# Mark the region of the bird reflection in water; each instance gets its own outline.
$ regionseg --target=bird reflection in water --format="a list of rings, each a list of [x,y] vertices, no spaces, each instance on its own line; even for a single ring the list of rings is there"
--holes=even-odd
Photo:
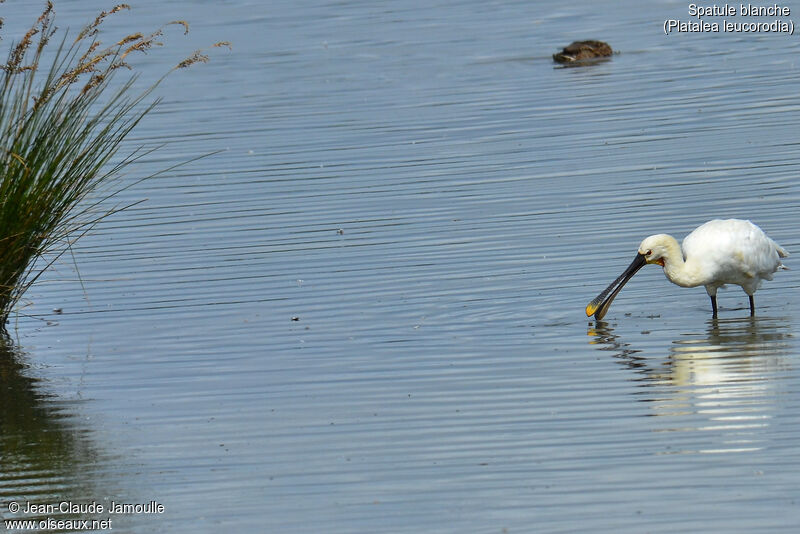
[[[601,350],[611,351],[619,362],[636,373],[636,380],[648,389],[637,391],[637,399],[650,404],[650,415],[659,416],[660,422],[655,432],[708,432],[710,437],[701,439],[672,440],[668,453],[709,453],[754,451],[763,448],[764,429],[769,426],[773,411],[776,380],[790,369],[788,357],[791,349],[791,333],[789,318],[748,317],[736,319],[708,320],[706,331],[682,334],[670,344],[668,356],[662,359],[647,355],[631,343],[622,340],[607,323],[599,322],[589,328],[590,344]]]

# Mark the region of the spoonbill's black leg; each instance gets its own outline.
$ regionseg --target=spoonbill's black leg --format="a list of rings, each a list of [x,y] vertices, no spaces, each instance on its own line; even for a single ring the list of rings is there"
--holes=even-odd
[[[754,297],[751,295],[747,295],[749,296],[750,312],[751,317],[755,315]]]
[[[715,295],[711,295],[710,297],[712,306],[712,318],[717,318],[718,312],[716,297]]]

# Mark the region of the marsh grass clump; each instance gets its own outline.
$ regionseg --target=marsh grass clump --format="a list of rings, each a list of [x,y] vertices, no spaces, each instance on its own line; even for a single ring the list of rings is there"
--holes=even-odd
[[[159,40],[166,26],[177,25],[188,31],[187,22],[173,21],[151,33],[131,33],[106,46],[99,38],[101,26],[107,17],[131,8],[125,3],[102,12],[71,40],[66,33],[57,41],[53,4],[48,1],[42,13],[20,41],[12,44],[5,64],[1,65],[0,82],[0,327],[4,326],[9,315],[26,291],[53,262],[70,249],[71,245],[103,218],[126,206],[105,207],[109,199],[122,190],[117,184],[109,187],[124,169],[145,152],[139,150],[120,158],[115,158],[126,136],[158,102],[145,102],[161,79],[142,91],[134,91],[135,72],[124,83],[110,84],[117,72],[133,70],[129,61],[133,54],[144,53],[162,44]],[[182,68],[209,59],[199,50],[173,68]],[[230,46],[223,42],[212,46]]]

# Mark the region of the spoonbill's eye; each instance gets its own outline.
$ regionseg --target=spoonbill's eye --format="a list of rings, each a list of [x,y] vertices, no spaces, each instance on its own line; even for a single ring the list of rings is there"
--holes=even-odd
[[[651,256],[652,254],[652,250],[647,250],[646,254],[644,255],[648,256]]]

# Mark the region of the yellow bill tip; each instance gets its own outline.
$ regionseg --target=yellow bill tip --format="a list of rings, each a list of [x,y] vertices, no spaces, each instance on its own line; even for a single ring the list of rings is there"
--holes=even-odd
[[[585,310],[587,317],[591,317],[595,313],[599,306],[597,305],[599,304],[594,301],[592,301],[586,306]]]

